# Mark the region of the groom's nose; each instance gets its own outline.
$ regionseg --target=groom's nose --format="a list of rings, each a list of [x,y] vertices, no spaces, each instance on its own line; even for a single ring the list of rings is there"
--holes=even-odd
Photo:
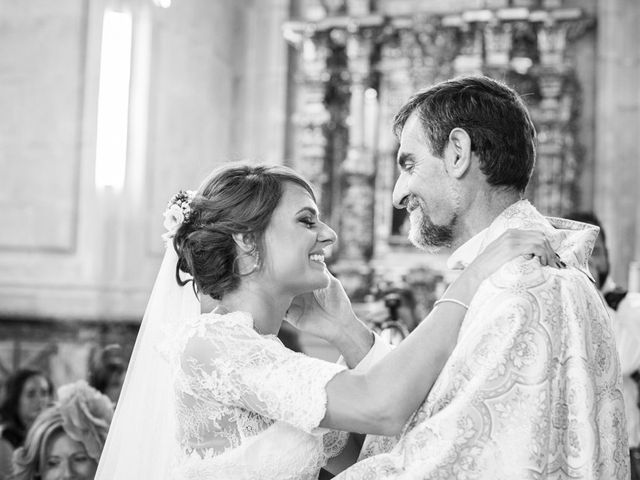
[[[407,198],[409,194],[407,186],[406,174],[402,171],[395,184],[392,198],[394,207],[400,209],[406,207]]]

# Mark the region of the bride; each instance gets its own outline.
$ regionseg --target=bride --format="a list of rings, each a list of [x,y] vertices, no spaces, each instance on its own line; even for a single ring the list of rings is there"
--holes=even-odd
[[[357,453],[347,441],[348,432],[388,435],[399,435],[405,422],[426,396],[454,346],[468,304],[480,283],[507,261],[525,253],[538,256],[543,264],[555,264],[555,255],[544,238],[537,232],[509,231],[490,245],[452,284],[428,317],[399,346],[367,370],[321,361],[286,349],[276,336],[289,308],[290,321],[334,341],[349,366],[356,367],[372,346],[374,335],[357,319],[339,282],[329,274],[324,263],[325,249],[336,241],[336,233],[320,220],[313,191],[307,182],[287,167],[232,164],[213,172],[196,193],[182,192],[174,196],[165,215],[168,245],[144,318],[97,474],[96,479],[317,479],[322,466],[335,474],[355,461]],[[218,302],[213,312],[202,314],[200,300],[212,298]]]

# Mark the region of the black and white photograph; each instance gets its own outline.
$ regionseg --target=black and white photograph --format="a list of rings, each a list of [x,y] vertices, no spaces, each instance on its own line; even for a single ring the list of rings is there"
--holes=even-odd
[[[640,1],[625,0],[0,0],[0,480],[640,480]]]

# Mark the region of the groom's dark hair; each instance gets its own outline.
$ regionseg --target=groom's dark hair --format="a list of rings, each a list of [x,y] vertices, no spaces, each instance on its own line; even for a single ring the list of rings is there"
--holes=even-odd
[[[523,193],[528,183],[535,163],[535,128],[523,102],[514,90],[502,83],[484,76],[464,76],[439,83],[412,96],[394,117],[394,132],[399,138],[408,118],[416,112],[432,154],[442,158],[451,132],[455,127],[466,131],[471,140],[471,151],[477,154],[481,169],[490,185],[508,187]]]

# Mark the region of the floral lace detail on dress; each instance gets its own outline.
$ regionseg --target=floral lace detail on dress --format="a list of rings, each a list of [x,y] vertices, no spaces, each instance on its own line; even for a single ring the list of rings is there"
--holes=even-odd
[[[273,449],[272,456],[280,457],[284,433],[278,433],[277,440],[266,445],[261,439],[273,436],[274,432],[285,432],[292,447],[305,453],[297,459],[295,451],[285,453],[292,459],[278,462],[282,470],[298,469],[298,478],[313,478],[328,456],[339,453],[344,444],[344,434],[326,434],[326,430],[317,428],[326,411],[326,384],[345,367],[288,350],[275,336],[263,336],[254,331],[252,317],[243,311],[224,315],[209,314],[187,321],[174,337],[176,349],[172,359],[175,366],[176,411],[178,419],[180,442],[193,472],[202,472],[197,459],[210,462],[221,456],[229,461],[229,465],[247,460],[230,460],[250,445],[253,453],[266,449]],[[236,471],[233,478],[253,478],[249,475]],[[287,472],[276,471],[277,478],[287,478]],[[252,465],[258,470],[268,466]],[[188,474],[186,478],[200,478]]]
[[[334,430],[331,430],[324,434],[323,438],[324,452],[328,459],[329,458],[335,457],[340,454],[345,447],[347,443],[349,434],[346,432]]]

